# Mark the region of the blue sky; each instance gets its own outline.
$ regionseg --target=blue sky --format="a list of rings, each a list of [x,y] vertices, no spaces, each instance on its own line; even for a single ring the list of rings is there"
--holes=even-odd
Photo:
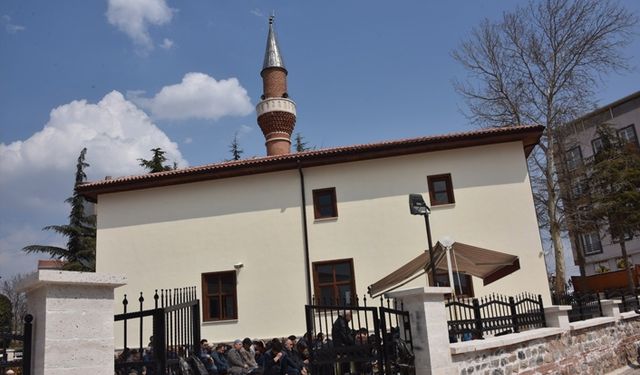
[[[289,74],[289,94],[298,106],[297,130],[315,147],[329,147],[466,130],[471,127],[460,111],[465,106],[450,82],[465,75],[449,54],[483,18],[497,19],[523,1],[407,1],[401,5],[380,1],[293,1],[143,0],[65,1],[5,0],[0,3],[0,277],[34,269],[36,256],[25,256],[19,249],[33,243],[63,244],[63,239],[40,230],[44,225],[65,223],[69,207],[62,201],[71,194],[76,158],[82,147],[88,147],[89,179],[143,173],[136,158],[149,158],[149,148],[162,147],[179,166],[207,164],[229,158],[228,146],[237,132],[245,157],[264,155],[264,140],[256,122],[253,108],[262,93],[260,74],[270,12],[275,11],[278,39]],[[640,89],[637,72],[606,77],[597,98],[602,105]],[[640,41],[638,37],[626,52],[634,64],[640,59]],[[640,1],[623,1],[624,6],[640,14]]]

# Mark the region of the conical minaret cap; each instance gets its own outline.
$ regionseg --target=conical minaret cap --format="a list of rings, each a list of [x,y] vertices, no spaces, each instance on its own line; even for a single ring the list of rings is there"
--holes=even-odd
[[[263,70],[270,68],[281,68],[286,71],[285,65],[281,55],[279,49],[273,25],[274,16],[269,17],[269,29],[266,47],[263,65]]]

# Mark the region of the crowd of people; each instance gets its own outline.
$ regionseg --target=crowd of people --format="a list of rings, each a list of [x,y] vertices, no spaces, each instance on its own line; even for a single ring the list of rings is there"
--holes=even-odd
[[[237,339],[231,344],[223,343],[214,344],[205,339],[201,339],[197,359],[188,357],[192,354],[184,348],[168,351],[167,359],[180,361],[180,366],[186,367],[181,372],[211,375],[310,375],[310,351],[325,351],[329,349],[338,349],[328,353],[339,364],[338,371],[342,374],[354,372],[364,374],[372,373],[372,366],[367,360],[371,353],[362,353],[361,359],[355,362],[346,359],[339,360],[343,355],[339,348],[360,347],[367,350],[363,345],[373,343],[366,328],[355,330],[350,328],[351,315],[350,311],[342,311],[334,322],[331,331],[331,341],[321,332],[314,337],[309,332],[298,338],[295,334],[284,338],[275,338],[266,342],[249,338]],[[121,367],[121,371],[115,371],[119,375],[140,374],[153,375],[153,366],[148,366],[153,362],[152,337],[149,346],[142,351],[126,349],[116,357],[116,368]],[[320,369],[322,374],[335,374],[333,364],[325,364]],[[137,370],[130,365],[134,363],[142,364]],[[196,369],[187,371],[187,367]]]
[[[224,344],[213,345],[204,338],[201,342],[200,359],[210,375],[307,375],[309,370],[309,349],[311,345],[321,346],[327,344],[321,332],[313,339],[310,334],[303,335],[300,339],[295,335],[280,339],[275,338],[267,342],[260,340],[253,340],[249,338],[235,340],[231,346]]]

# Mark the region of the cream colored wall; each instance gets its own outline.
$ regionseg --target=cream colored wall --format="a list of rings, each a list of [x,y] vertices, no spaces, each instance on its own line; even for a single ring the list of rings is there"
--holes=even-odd
[[[129,192],[100,195],[98,207],[98,271],[125,273],[130,283],[116,292],[116,301],[124,292],[134,294],[141,290],[150,295],[154,289],[196,285],[200,294],[200,273],[231,270],[236,262],[245,264],[238,274],[238,321],[204,324],[202,336],[212,341],[230,340],[245,336],[266,338],[304,332],[304,304],[306,299],[299,177],[296,170]],[[409,214],[408,193],[422,193],[428,200],[426,175],[452,173],[456,204],[432,208],[431,219],[434,242],[446,234],[461,242],[519,255],[522,269],[484,289],[480,281],[473,280],[477,296],[492,292],[511,294],[526,291],[543,294],[545,301],[549,301],[544,263],[522,147],[520,143],[509,143],[304,169],[311,261],[353,258],[358,294],[365,295],[366,287],[414,257],[426,247],[424,219]],[[336,186],[339,216],[336,220],[313,221],[312,189]],[[423,277],[411,285],[424,283]]]
[[[409,215],[408,193],[422,193],[429,205],[426,176],[451,172],[456,204],[432,207],[430,220],[434,244],[447,235],[460,242],[520,256],[521,270],[483,288],[481,280],[474,278],[475,295],[483,295],[494,292],[511,295],[525,291],[543,295],[546,303],[550,302],[544,261],[524,155],[520,144],[510,143],[470,148],[314,168],[305,171],[307,187],[307,202],[311,201],[311,190],[336,186],[339,216],[336,220],[314,222],[313,211],[308,209],[311,261],[317,261],[353,257],[358,294],[366,294],[366,287],[415,257],[426,248],[426,232],[423,217]],[[409,285],[418,285],[425,282],[423,277]]]
[[[295,328],[291,333],[302,333],[304,325],[304,303],[305,299],[300,197],[296,171],[175,186],[99,196],[97,271],[114,270],[126,274],[129,281],[127,286],[116,290],[116,301],[120,300],[122,294],[137,295],[138,291],[144,291],[149,301],[154,289],[197,285],[200,296],[201,273],[234,270],[233,264],[241,262],[245,265],[237,274],[238,304],[238,321],[217,323],[204,323],[202,336],[212,341],[231,340],[240,337],[269,337],[282,334],[279,322]],[[283,185],[282,180],[291,181]],[[116,311],[121,312],[119,304]]]

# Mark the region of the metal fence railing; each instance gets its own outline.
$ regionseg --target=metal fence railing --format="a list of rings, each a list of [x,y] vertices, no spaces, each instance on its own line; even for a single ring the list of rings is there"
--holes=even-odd
[[[621,289],[612,289],[604,291],[605,298],[610,299],[620,300],[620,312],[626,312],[635,310],[640,307],[640,300],[638,296],[638,289],[632,291],[626,288]]]
[[[492,295],[479,298],[459,298],[449,299],[444,303],[448,313],[448,327],[451,342],[464,341],[483,338],[487,335],[497,336],[510,333],[515,333],[536,328],[546,327],[546,323],[541,295],[535,295],[526,293],[515,296]]]
[[[572,309],[568,313],[569,321],[572,322],[585,320],[603,316],[601,301],[599,293],[583,293],[573,292],[575,293],[552,294],[552,300],[554,305],[571,305]]]

